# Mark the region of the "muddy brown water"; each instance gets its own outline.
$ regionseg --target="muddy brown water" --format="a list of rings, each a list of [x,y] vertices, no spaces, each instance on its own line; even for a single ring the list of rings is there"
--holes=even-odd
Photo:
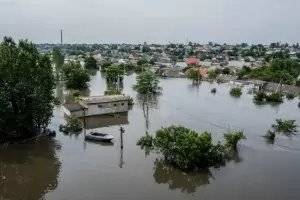
[[[258,199],[265,200],[300,199],[300,147],[299,136],[290,137],[282,136],[277,137],[274,144],[267,143],[262,136],[270,127],[276,118],[293,119],[300,125],[300,109],[296,106],[299,100],[287,101],[279,106],[263,105],[255,105],[252,101],[252,96],[245,92],[241,98],[237,99],[229,96],[230,85],[217,85],[203,82],[199,87],[192,85],[190,81],[183,79],[162,79],[163,95],[156,98],[150,98],[148,114],[146,109],[142,109],[142,99],[131,89],[131,85],[135,83],[135,74],[124,78],[124,93],[129,94],[135,98],[136,105],[126,114],[118,118],[108,117],[100,117],[88,119],[88,127],[94,130],[110,133],[115,137],[113,144],[96,143],[84,141],[83,134],[71,135],[57,134],[57,138],[51,139],[45,138],[36,142],[32,142],[0,148],[0,199],[15,199],[36,200],[41,199],[54,200],[83,199],[87,200],[106,199],[174,199],[210,199],[214,200],[223,199]],[[222,140],[222,133],[227,130],[244,129],[248,138],[239,145],[239,151],[234,154],[232,160],[224,167],[206,170],[196,173],[183,173],[165,164],[157,154],[144,152],[136,144],[137,140],[147,131],[152,134],[159,128],[173,124],[181,124],[201,132],[206,130],[211,132],[215,141]],[[92,78],[90,83],[91,87],[87,94],[92,95],[102,95],[106,87],[105,81],[99,72]],[[56,107],[50,127],[57,130],[59,124],[66,123],[60,106]],[[118,130],[121,124],[126,130],[124,137],[124,150],[120,149],[120,135]],[[59,86],[56,92],[62,101],[68,100],[68,93]],[[218,88],[216,94],[211,94],[210,90],[214,87]]]

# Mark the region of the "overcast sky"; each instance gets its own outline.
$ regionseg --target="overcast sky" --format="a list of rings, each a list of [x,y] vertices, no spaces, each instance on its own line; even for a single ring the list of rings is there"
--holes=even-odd
[[[152,43],[185,42],[187,38],[194,42],[206,43],[210,41],[233,43],[245,42],[254,43],[269,43],[275,41],[294,43],[300,41],[300,0],[0,0],[0,37],[9,36],[16,38],[27,38],[37,43],[45,42],[56,43],[60,41],[60,28],[64,29],[64,43],[141,43],[145,41]]]

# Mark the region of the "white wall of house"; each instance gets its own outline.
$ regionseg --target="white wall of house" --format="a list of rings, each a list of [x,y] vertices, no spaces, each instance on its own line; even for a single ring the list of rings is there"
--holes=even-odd
[[[99,115],[116,113],[127,112],[128,110],[128,101],[120,101],[118,102],[101,103],[97,104],[89,104],[86,116],[92,116]]]

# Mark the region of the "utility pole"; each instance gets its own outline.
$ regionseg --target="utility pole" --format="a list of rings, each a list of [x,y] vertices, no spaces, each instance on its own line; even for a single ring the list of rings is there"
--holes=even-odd
[[[85,112],[86,108],[84,106],[83,109],[83,117],[84,131],[84,135],[86,135],[86,119]]]
[[[121,126],[119,130],[120,130],[121,147],[122,150],[123,148],[123,134],[125,131],[126,130],[122,127]]]

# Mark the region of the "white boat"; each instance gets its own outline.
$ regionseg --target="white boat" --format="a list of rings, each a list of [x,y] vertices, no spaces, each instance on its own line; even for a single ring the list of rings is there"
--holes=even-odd
[[[100,141],[105,142],[110,142],[114,137],[111,135],[103,133],[95,132],[91,132],[85,135],[85,139],[90,140]]]

